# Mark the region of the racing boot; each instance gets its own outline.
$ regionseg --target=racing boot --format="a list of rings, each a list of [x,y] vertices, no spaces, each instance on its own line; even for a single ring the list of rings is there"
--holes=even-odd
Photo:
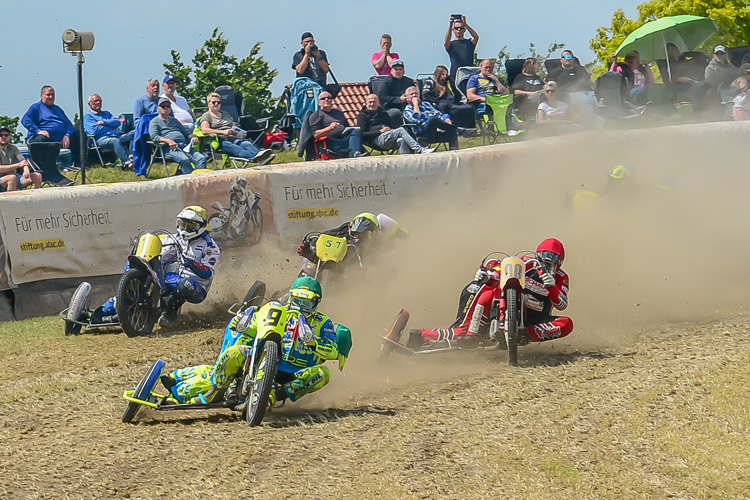
[[[177,317],[177,313],[183,302],[179,300],[171,297],[166,299],[166,303],[163,311],[158,320],[160,327],[165,328],[169,328],[171,324],[175,321]]]
[[[161,375],[160,380],[165,389],[169,391],[177,384],[176,380],[173,377],[171,373],[169,374]]]
[[[278,407],[282,407],[288,396],[282,387],[276,387],[271,390],[269,397],[269,404],[270,408],[274,408],[278,405]]]
[[[414,351],[418,350],[424,343],[421,332],[421,330],[417,329],[412,329],[410,332],[408,341],[407,342],[406,347],[411,350]]]
[[[215,387],[211,387],[209,390],[204,393],[192,398],[190,401],[191,404],[206,404],[212,402],[220,392]]]
[[[402,333],[408,322],[409,318],[409,314],[406,309],[402,309],[398,315],[392,327],[386,336],[389,340],[393,340],[395,342],[400,342],[401,337]]]

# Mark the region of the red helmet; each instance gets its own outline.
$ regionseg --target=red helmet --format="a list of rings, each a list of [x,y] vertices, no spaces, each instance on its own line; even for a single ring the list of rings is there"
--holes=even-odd
[[[484,263],[485,270],[489,278],[489,285],[497,285],[500,280],[501,262],[496,259],[491,259]]]
[[[560,241],[554,238],[549,238],[542,241],[537,248],[536,253],[536,257],[540,262],[547,272],[556,272],[562,265],[565,257],[565,253],[563,245]]]

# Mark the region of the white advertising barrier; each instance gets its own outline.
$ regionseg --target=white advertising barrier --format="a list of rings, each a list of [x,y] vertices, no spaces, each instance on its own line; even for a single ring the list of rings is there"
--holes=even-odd
[[[409,202],[420,196],[436,196],[447,191],[453,196],[469,195],[472,189],[470,176],[466,175],[466,162],[460,154],[451,152],[435,155],[385,156],[309,163],[270,170],[268,176],[275,224],[282,241],[296,240],[308,232],[324,230],[351,219],[355,215],[362,212],[383,212],[398,218],[399,211],[404,210]]]
[[[8,193],[0,197],[0,212],[2,219],[0,230],[10,264],[10,284],[19,284],[50,279],[110,275],[122,272],[131,238],[142,230],[158,227],[173,228],[175,214],[182,206],[181,183],[172,180],[158,181],[159,186],[142,183],[129,183],[56,188]]]

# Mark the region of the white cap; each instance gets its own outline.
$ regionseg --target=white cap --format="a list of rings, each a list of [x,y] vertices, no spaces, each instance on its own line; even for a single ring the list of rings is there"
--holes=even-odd
[[[726,50],[724,46],[723,45],[719,45],[715,47],[714,52],[715,53],[719,52],[723,52],[726,53]]]

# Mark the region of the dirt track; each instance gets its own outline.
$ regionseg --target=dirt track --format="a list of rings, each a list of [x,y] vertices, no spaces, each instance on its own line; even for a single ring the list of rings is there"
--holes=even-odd
[[[63,338],[60,319],[46,318],[0,325],[0,487],[4,498],[500,498],[748,498],[750,489],[749,387],[750,325],[746,311],[749,241],[745,201],[748,181],[743,164],[707,178],[696,169],[685,172],[668,197],[647,188],[661,173],[652,168],[625,200],[611,198],[596,211],[576,214],[560,208],[568,195],[598,165],[567,164],[560,158],[552,171],[541,167],[520,179],[505,178],[482,199],[415,208],[408,214],[393,214],[413,232],[372,276],[324,299],[322,310],[354,330],[354,350],[343,374],[336,371],[329,388],[268,416],[261,427],[250,429],[237,416],[225,411],[184,413],[141,411],[134,426],[121,424],[122,392],[134,386],[152,360],[162,357],[169,369],[216,359],[224,316],[211,325],[192,323],[182,332],[130,340],[120,333]],[[385,369],[375,365],[379,332],[388,327],[401,306],[413,312],[410,327],[447,325],[452,320],[458,293],[483,255],[492,250],[520,251],[553,234],[564,240],[568,254],[565,267],[571,276],[571,314],[577,329],[568,338],[520,349],[520,367],[511,370],[493,356],[475,355],[426,360],[417,364],[403,358]],[[270,282],[270,290],[287,285],[297,262],[292,252],[267,242],[248,256],[225,253],[210,304],[197,313],[220,308],[258,276]],[[507,215],[530,222],[505,233],[497,230],[495,215],[485,208],[502,204]],[[640,148],[631,158],[653,158],[651,150]],[[735,165],[730,151],[721,165]]]

